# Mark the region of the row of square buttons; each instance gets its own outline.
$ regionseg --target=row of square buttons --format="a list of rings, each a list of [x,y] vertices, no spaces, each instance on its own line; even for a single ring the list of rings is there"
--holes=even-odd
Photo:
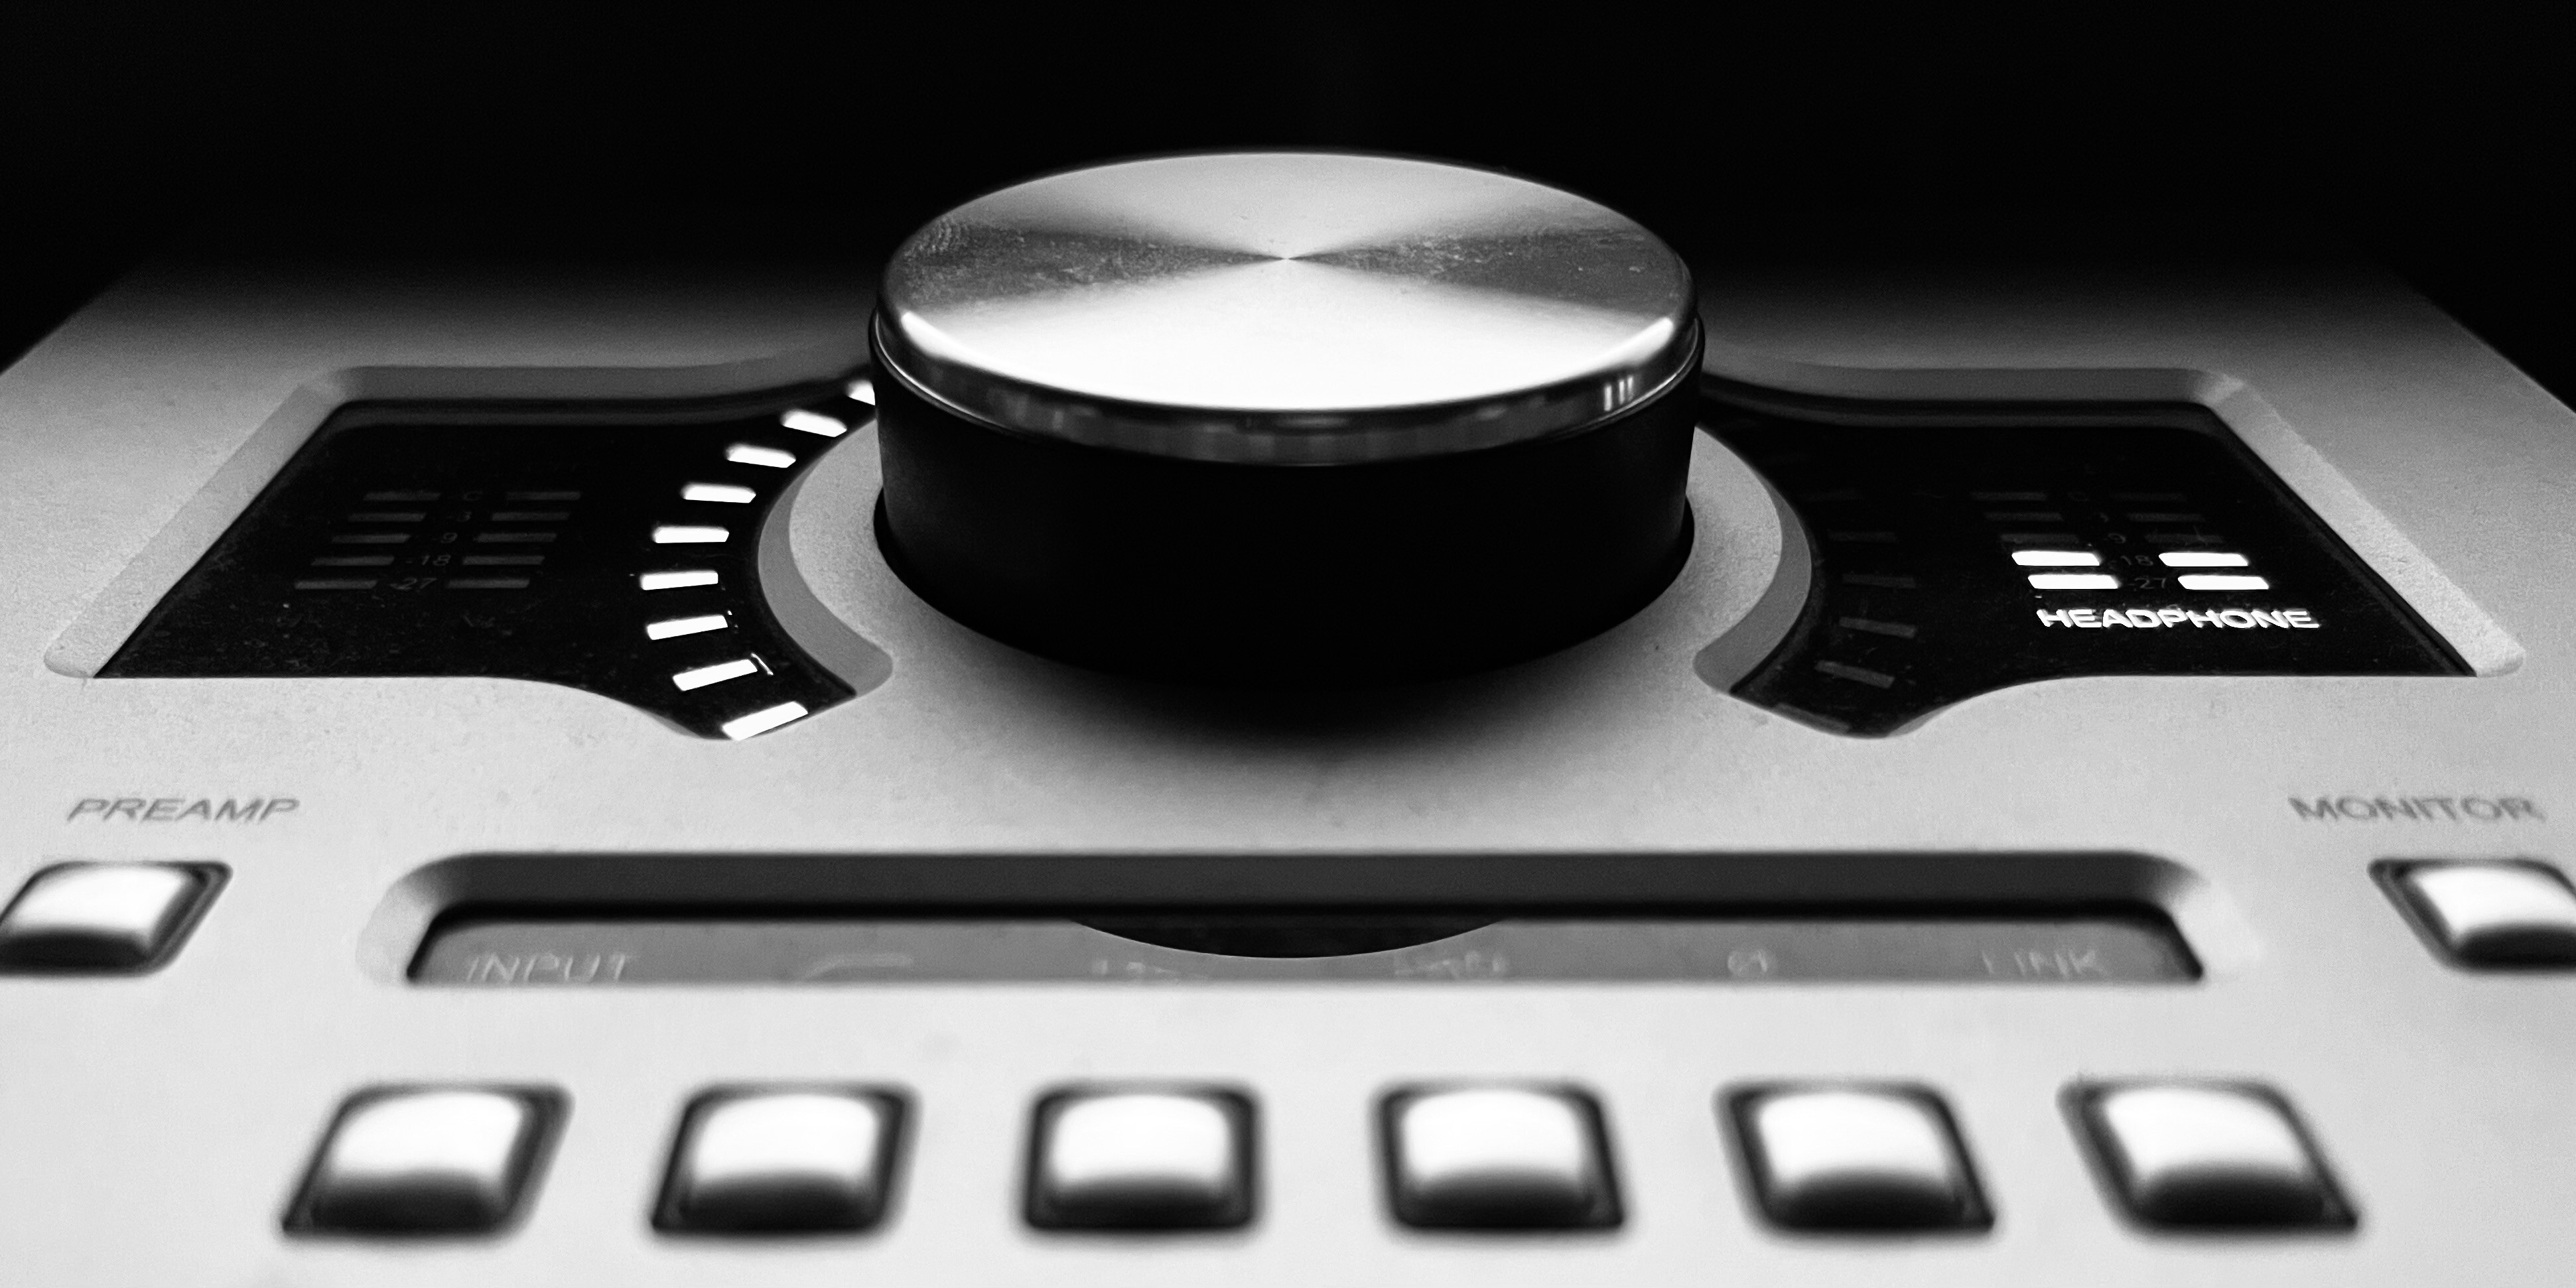
[[[335,1117],[286,1217],[289,1231],[373,1235],[479,1233],[504,1227],[521,1208],[567,1108],[561,1094],[541,1087],[376,1088],[353,1097]],[[1762,1214],[1781,1228],[1814,1231],[1985,1230],[1993,1217],[1954,1120],[1936,1093],[1911,1085],[1784,1083],[1740,1088],[1724,1097],[1725,1114]],[[734,1234],[850,1231],[879,1223],[893,1188],[910,1100],[899,1090],[864,1085],[719,1088],[695,1099],[686,1111],[652,1221],[665,1232]],[[2068,1105],[2106,1185],[2133,1220],[2156,1228],[2327,1229],[2350,1227],[2354,1216],[2292,1110],[2272,1091],[2232,1082],[2149,1081],[2078,1084]],[[1586,1091],[1557,1084],[1480,1083],[1406,1086],[1379,1103],[1389,1206],[1398,1222],[1418,1228],[1524,1230],[1616,1227],[1623,1215],[1602,1111]],[[1255,1102],[1234,1087],[1142,1084],[1061,1089],[1037,1101],[1025,1174],[1025,1220],[1043,1229],[1200,1229],[1245,1226],[1255,1217]]]
[[[226,875],[219,865],[191,863],[80,863],[57,864],[34,875],[0,915],[0,970],[118,973],[146,972],[166,961],[209,902]],[[2375,869],[2411,917],[2441,951],[2459,965],[2484,969],[2576,966],[2576,891],[2557,870],[2535,861],[2390,861]]]

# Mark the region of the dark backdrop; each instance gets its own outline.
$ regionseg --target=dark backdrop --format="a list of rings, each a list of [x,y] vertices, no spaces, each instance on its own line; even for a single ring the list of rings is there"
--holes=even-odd
[[[853,240],[883,241],[956,199],[1025,173],[1111,155],[1231,144],[1341,145],[1445,155],[1515,169],[1599,195],[1688,244],[1731,238],[1824,256],[2042,254],[2158,230],[2260,232],[2283,254],[2347,247],[2393,266],[2567,399],[2576,394],[2564,312],[2576,101],[2544,16],[2465,16],[2455,7],[2268,15],[2259,9],[2132,6],[2128,17],[1948,12],[1568,5],[1538,16],[1330,3],[1134,14],[1093,8],[1050,15],[879,6],[789,17],[716,6],[576,15],[386,3],[304,15],[83,4],[0,17],[0,192],[12,225],[0,247],[0,358],[13,357],[136,257],[194,221],[291,215],[309,225],[370,228],[434,206],[443,220],[496,227],[563,212],[598,242],[686,234],[755,242],[773,225],[847,222]]]

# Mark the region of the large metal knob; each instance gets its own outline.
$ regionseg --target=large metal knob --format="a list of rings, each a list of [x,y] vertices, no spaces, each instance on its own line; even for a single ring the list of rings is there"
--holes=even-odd
[[[1421,160],[1315,153],[1178,155],[1045,176],[969,202],[919,230],[890,261],[874,326],[884,487],[877,517],[880,544],[906,584],[956,620],[1008,643],[1082,665],[1174,678],[1260,685],[1358,684],[1460,672],[1526,658],[1586,638],[1626,618],[1668,584],[1690,543],[1684,496],[1700,340],[1689,273],[1674,251],[1637,224],[1590,200],[1511,176]]]

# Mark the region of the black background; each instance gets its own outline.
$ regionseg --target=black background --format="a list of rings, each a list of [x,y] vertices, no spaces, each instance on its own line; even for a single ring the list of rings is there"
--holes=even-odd
[[[12,358],[136,258],[195,221],[259,219],[268,209],[365,226],[431,205],[492,227],[563,211],[599,244],[676,228],[739,241],[820,218],[876,243],[978,190],[1035,171],[1120,154],[1221,145],[1338,145],[1444,155],[1523,171],[1610,200],[1686,246],[1733,237],[1861,262],[1879,254],[2033,254],[2092,247],[2147,227],[2260,232],[2284,254],[2348,247],[2397,269],[2561,395],[2576,387],[2561,301],[2572,279],[2560,247],[2571,224],[2571,83],[2541,5],[2481,16],[2460,7],[2299,10],[2086,5],[2005,15],[1926,5],[1900,16],[1851,7],[1642,9],[1581,3],[1543,10],[1265,4],[1168,12],[1066,7],[1031,13],[881,6],[784,15],[723,6],[583,12],[376,4],[313,12],[91,4],[16,10],[0,22],[0,183],[11,228],[0,248],[0,354]]]

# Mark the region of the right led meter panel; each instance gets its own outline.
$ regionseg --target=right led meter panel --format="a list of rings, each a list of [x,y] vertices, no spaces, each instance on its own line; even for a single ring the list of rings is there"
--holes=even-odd
[[[1815,563],[1807,603],[1782,645],[1732,689],[1739,696],[1833,733],[1882,736],[1959,700],[2021,682],[2080,675],[2468,675],[2464,662],[2204,408],[2186,404],[1914,404],[1807,399],[1712,382],[1704,426],[1770,480],[1804,523]]]

